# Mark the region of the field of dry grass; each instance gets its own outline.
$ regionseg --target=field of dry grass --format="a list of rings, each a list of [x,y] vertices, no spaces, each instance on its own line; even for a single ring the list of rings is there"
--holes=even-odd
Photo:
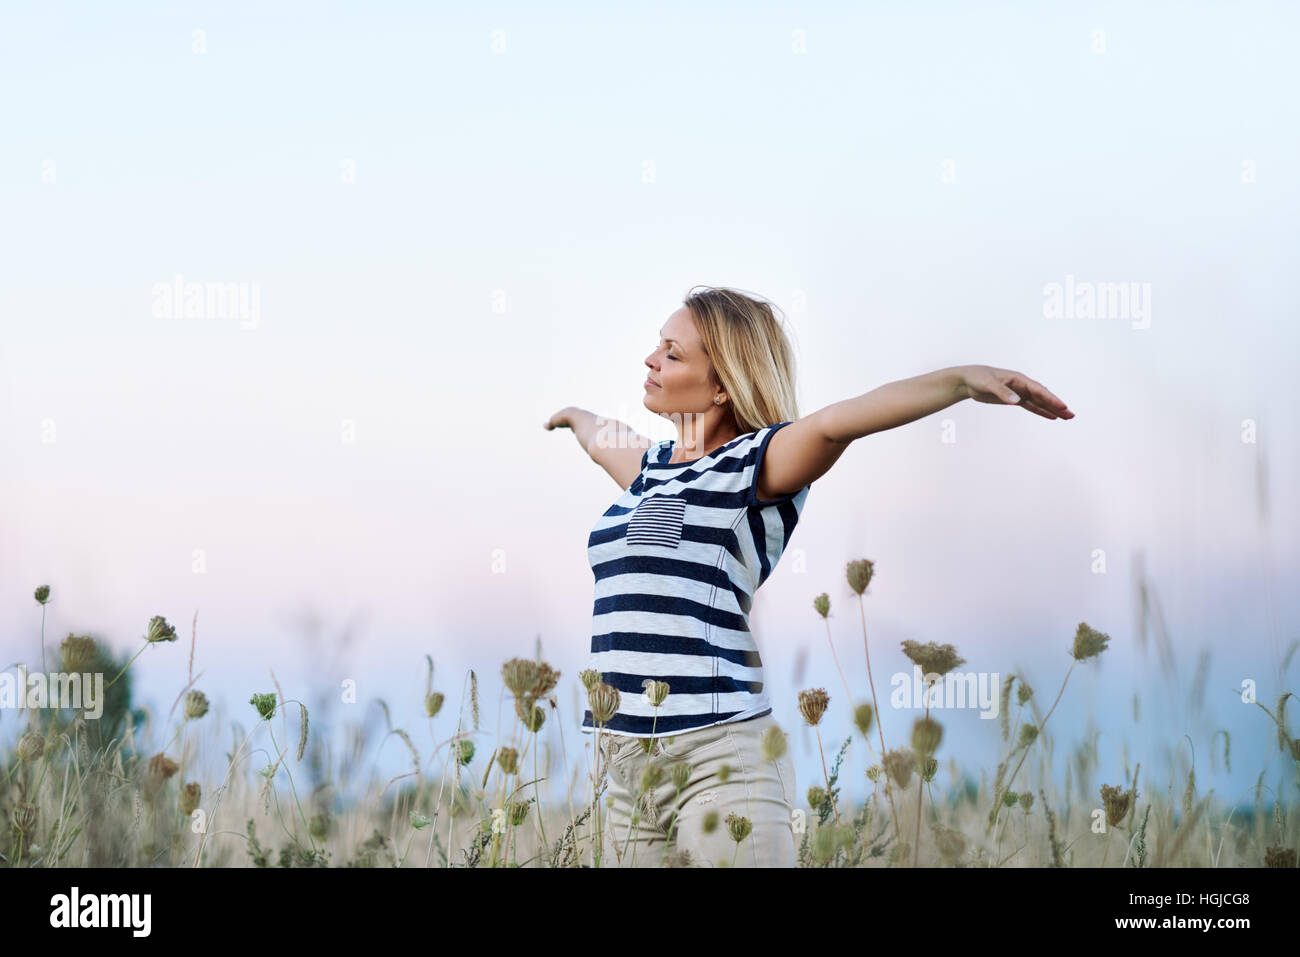
[[[348,727],[346,753],[334,755],[315,733],[307,705],[276,688],[251,694],[244,717],[220,727],[192,672],[196,632],[191,636],[189,685],[178,689],[162,735],[132,704],[132,658],[119,660],[91,637],[71,635],[47,651],[44,630],[48,585],[35,592],[41,608],[41,654],[50,672],[103,675],[102,715],[51,707],[20,712],[29,724],[6,755],[0,797],[6,827],[0,863],[7,867],[372,867],[620,867],[624,837],[608,829],[608,773],[599,760],[575,768],[565,759],[564,732],[577,729],[557,708],[561,676],[543,661],[515,657],[501,667],[515,713],[499,730],[482,728],[477,673],[462,676],[454,711],[434,685],[434,662],[428,658],[425,700],[397,710],[415,717],[407,727],[395,726],[385,702],[383,731]],[[1231,803],[1198,789],[1194,764],[1180,780],[1157,781],[1137,763],[1123,781],[1095,781],[1096,737],[1074,744],[1063,782],[1050,779],[1052,750],[1071,740],[1071,729],[1051,720],[1076,671],[1107,652],[1109,636],[1083,623],[1061,642],[1072,658],[1050,689],[1032,689],[1023,676],[1003,673],[998,734],[1002,761],[991,770],[965,768],[944,749],[944,725],[928,713],[881,712],[873,670],[898,652],[869,643],[862,597],[872,576],[871,561],[849,562],[845,578],[858,599],[869,683],[846,699],[856,702],[851,723],[830,711],[826,688],[805,689],[795,702],[776,702],[777,721],[802,721],[815,731],[823,778],[809,788],[792,816],[801,867],[1295,867],[1300,840],[1294,797],[1266,786],[1262,771],[1252,792]],[[1287,691],[1278,690],[1272,708],[1258,701],[1259,733],[1295,767],[1291,784],[1300,785],[1300,742],[1287,732]],[[965,663],[953,645],[903,643],[902,654],[936,684]],[[589,670],[575,676],[598,723],[617,711],[620,694]],[[389,779],[373,778],[373,752],[387,741],[409,750],[412,770]],[[737,845],[750,838],[748,820],[711,815],[703,826],[723,828]],[[174,627],[155,616],[140,649],[179,642]],[[840,792],[849,773],[863,774],[871,787],[866,801],[853,805]],[[843,681],[824,594],[813,599],[813,610],[825,623],[829,653]],[[864,740],[872,763],[852,771],[844,760],[855,737]],[[775,729],[763,739],[764,757],[774,761],[788,746],[788,734]],[[656,780],[674,780],[679,795],[689,776],[686,766],[662,762]],[[732,860],[701,862],[672,850],[664,866],[731,866]],[[673,692],[668,681],[646,687],[647,701],[661,703]],[[197,771],[199,753],[223,755],[219,772]],[[1229,762],[1231,739],[1221,730],[1207,744]],[[554,776],[567,783],[562,798],[541,782]]]

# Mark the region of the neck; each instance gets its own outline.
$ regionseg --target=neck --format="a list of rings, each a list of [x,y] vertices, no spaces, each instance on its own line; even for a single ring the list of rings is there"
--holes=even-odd
[[[738,436],[730,421],[719,414],[687,414],[680,417],[677,422],[678,437],[676,443],[676,449],[683,461],[698,458],[720,447]]]

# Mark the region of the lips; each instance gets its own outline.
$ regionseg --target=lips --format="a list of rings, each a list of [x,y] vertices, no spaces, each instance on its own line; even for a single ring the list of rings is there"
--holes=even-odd
[[[649,387],[660,388],[659,384],[654,382],[648,376],[644,384]]]

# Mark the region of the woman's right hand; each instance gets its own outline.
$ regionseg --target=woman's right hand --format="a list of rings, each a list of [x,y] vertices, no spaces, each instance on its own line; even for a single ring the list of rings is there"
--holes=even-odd
[[[566,428],[572,428],[572,423],[570,416],[573,410],[572,406],[561,409],[554,413],[544,424],[544,428],[549,431],[557,427]]]

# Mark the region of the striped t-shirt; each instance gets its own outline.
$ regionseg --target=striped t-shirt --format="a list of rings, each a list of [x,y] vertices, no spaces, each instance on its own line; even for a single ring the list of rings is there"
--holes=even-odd
[[[641,474],[597,522],[589,535],[588,558],[596,581],[590,667],[600,671],[604,682],[620,691],[620,709],[602,729],[620,735],[663,736],[767,715],[772,709],[763,678],[762,662],[747,620],[755,591],[771,575],[796,526],[810,487],[764,502],[756,498],[760,464],[772,435],[790,422],[782,422],[746,434],[695,460],[668,465],[675,440],[662,440],[643,454]],[[668,683],[670,693],[656,711],[644,693],[647,678]],[[582,732],[595,732],[590,708],[584,710]]]

